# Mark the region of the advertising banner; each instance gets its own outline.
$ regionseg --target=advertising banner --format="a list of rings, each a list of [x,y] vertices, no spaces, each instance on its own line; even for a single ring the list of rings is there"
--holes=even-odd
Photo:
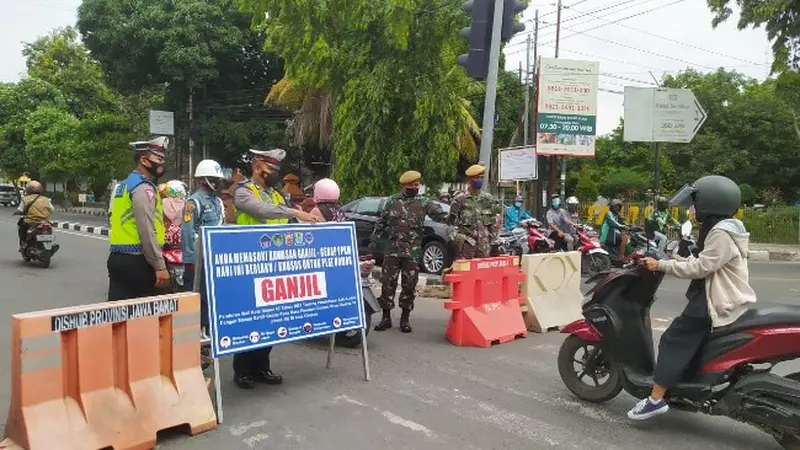
[[[203,228],[204,269],[210,310],[210,328],[212,354],[217,357],[364,327],[364,316],[355,226],[351,221],[338,223],[247,226],[220,226]]]
[[[599,72],[599,63],[595,62],[561,59],[541,58],[539,65],[538,88],[536,153],[540,155],[559,155],[593,157],[595,153],[598,80]]]

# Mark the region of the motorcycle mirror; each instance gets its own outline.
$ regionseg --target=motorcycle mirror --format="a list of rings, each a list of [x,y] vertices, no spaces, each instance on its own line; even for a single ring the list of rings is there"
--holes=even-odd
[[[682,224],[681,228],[681,232],[682,236],[687,237],[691,234],[692,229],[692,225],[691,221],[688,220]]]

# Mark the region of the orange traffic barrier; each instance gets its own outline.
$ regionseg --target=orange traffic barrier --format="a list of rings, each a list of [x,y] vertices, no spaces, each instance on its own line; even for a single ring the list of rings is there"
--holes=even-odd
[[[447,338],[453,345],[487,347],[497,343],[505,343],[528,334],[521,314],[519,284],[525,278],[519,268],[517,257],[503,256],[499,257],[456,261],[453,265],[452,272],[444,276],[444,280],[452,285],[452,300],[445,302],[444,308],[452,311],[446,331]]]
[[[200,366],[200,302],[198,293],[188,293],[19,314],[12,316],[12,392],[3,445],[31,450],[154,449],[157,431],[185,425],[191,435],[216,428],[217,420]]]

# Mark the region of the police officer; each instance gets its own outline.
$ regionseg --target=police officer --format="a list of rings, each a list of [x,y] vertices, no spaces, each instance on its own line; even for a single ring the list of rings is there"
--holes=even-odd
[[[233,202],[236,225],[287,224],[292,217],[304,222],[320,222],[319,218],[301,210],[288,208],[283,194],[276,188],[281,181],[280,166],[287,153],[281,149],[263,151],[251,149],[252,161],[252,178],[239,183],[233,190]],[[268,384],[281,384],[283,380],[281,376],[273,373],[270,368],[270,360],[271,346],[249,352],[235,354],[233,364],[235,384],[243,389],[252,389],[256,382]]]
[[[169,142],[167,137],[160,137],[149,141],[141,141],[129,143],[135,150],[135,168],[126,179],[119,183],[113,195],[112,204],[111,226],[109,238],[110,252],[107,263],[109,278],[109,287],[108,300],[118,300],[155,295],[170,287],[170,276],[161,252],[165,241],[165,229],[162,203],[157,188],[157,181],[165,172],[165,153]]]
[[[374,240],[388,241],[388,249],[385,253],[381,280],[382,292],[379,300],[383,313],[382,320],[374,327],[374,331],[384,331],[392,327],[391,310],[395,307],[394,300],[397,286],[398,276],[402,276],[401,290],[399,305],[402,310],[399,326],[402,333],[409,333],[413,330],[408,319],[414,307],[416,285],[419,277],[419,261],[424,231],[424,222],[426,215],[442,221],[445,215],[438,203],[420,201],[418,196],[422,175],[416,171],[406,171],[399,179],[402,191],[390,197],[376,225],[372,236]]]
[[[181,229],[181,239],[183,258],[185,269],[183,291],[194,291],[195,266],[197,263],[196,240],[202,226],[222,226],[224,219],[224,209],[222,201],[217,192],[224,177],[221,167],[215,160],[202,160],[195,169],[194,177],[198,188],[189,198],[186,202]],[[201,326],[207,328],[209,324],[208,308],[205,290],[204,279],[201,273],[199,290],[201,297]]]

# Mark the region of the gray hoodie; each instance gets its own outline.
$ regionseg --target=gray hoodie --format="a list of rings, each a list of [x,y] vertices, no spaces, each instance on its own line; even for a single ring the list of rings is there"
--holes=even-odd
[[[740,219],[727,219],[719,222],[707,235],[703,251],[696,257],[690,257],[683,261],[659,261],[659,270],[682,279],[705,279],[708,307],[713,327],[720,327],[733,323],[748,309],[748,304],[756,302],[756,295],[749,283],[749,272],[747,262],[749,243],[749,235]]]

